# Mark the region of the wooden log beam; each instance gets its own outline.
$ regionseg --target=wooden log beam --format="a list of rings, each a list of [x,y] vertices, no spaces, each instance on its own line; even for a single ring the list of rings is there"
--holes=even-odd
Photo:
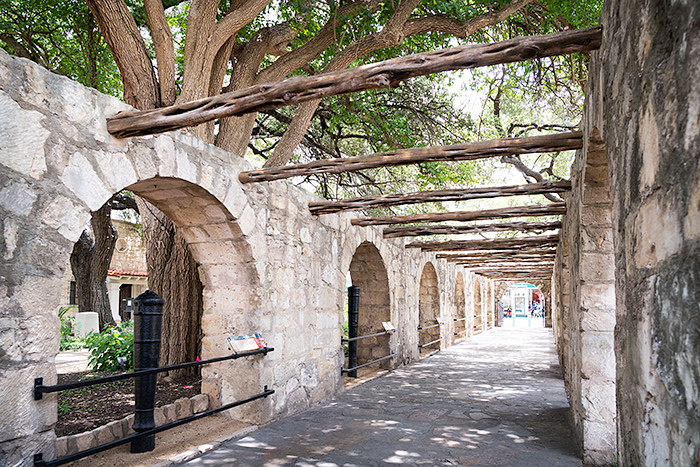
[[[546,182],[512,186],[485,187],[442,190],[369,196],[333,201],[309,203],[309,208],[312,214],[318,215],[346,211],[432,202],[455,201],[475,199],[538,194],[563,192],[571,189],[571,184],[568,180],[559,182]]]
[[[591,51],[600,48],[602,31],[600,27],[591,28],[538,36],[529,36],[490,44],[470,45],[406,56],[359,67],[307,77],[295,77],[277,82],[258,85],[236,91],[156,110],[121,112],[107,120],[107,131],[116,137],[140,136],[164,132],[201,124],[215,119],[282,107],[330,96],[372,89],[395,87],[399,83],[410,78],[448,71],[529,60],[549,56]]]
[[[463,211],[443,213],[432,213],[397,216],[376,217],[357,219],[352,219],[350,224],[359,226],[380,225],[393,225],[423,223],[450,221],[464,221],[485,220],[520,217],[533,217],[566,214],[566,207],[565,203],[551,203],[549,204],[502,208],[478,211]]]
[[[528,262],[551,261],[556,257],[554,254],[541,255],[525,256],[508,256],[495,254],[488,257],[475,257],[463,255],[456,257],[440,258],[446,260],[447,262],[458,263],[463,263],[472,262],[476,263],[480,262],[499,261],[509,261],[513,262],[518,261]]]
[[[319,173],[340,173],[372,168],[406,165],[427,162],[472,160],[516,154],[555,152],[559,151],[580,149],[582,145],[582,132],[577,132],[514,138],[505,138],[479,142],[466,143],[447,146],[437,146],[389,151],[361,157],[327,159],[300,164],[254,170],[240,173],[239,180],[243,183],[269,181]]]
[[[405,245],[406,248],[421,248],[422,251],[444,251],[467,250],[492,249],[493,250],[517,250],[524,247],[551,245],[556,245],[559,240],[559,234],[555,235],[523,237],[501,239],[485,240],[464,240],[438,241],[414,242]]]
[[[489,251],[479,250],[454,253],[439,253],[435,255],[439,259],[455,260],[457,259],[472,258],[476,259],[481,258],[490,258],[495,256],[504,257],[540,258],[546,256],[556,256],[556,248],[546,248],[534,247],[532,248],[524,248],[516,250],[493,250]]]
[[[554,222],[516,222],[489,224],[456,226],[450,225],[435,225],[387,228],[383,230],[383,238],[408,237],[413,236],[440,235],[479,233],[491,232],[514,231],[527,232],[552,230],[561,228],[562,224],[559,220]]]
[[[461,260],[455,261],[456,265],[467,267],[480,266],[501,266],[505,267],[518,265],[529,266],[547,265],[550,266],[554,264],[553,259],[505,259],[497,258],[490,260],[483,259],[481,260]]]
[[[477,273],[487,278],[501,281],[510,280],[516,280],[520,281],[525,280],[552,280],[552,274],[531,274],[527,273],[521,274],[489,274]]]

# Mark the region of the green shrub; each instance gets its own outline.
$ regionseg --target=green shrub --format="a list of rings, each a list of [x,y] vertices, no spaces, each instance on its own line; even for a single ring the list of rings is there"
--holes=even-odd
[[[133,329],[126,328],[126,323],[118,327],[111,327],[100,333],[95,333],[88,335],[86,339],[87,345],[91,352],[88,362],[89,366],[95,371],[118,371],[123,367],[119,362],[119,357],[123,358],[127,369],[133,368]]]

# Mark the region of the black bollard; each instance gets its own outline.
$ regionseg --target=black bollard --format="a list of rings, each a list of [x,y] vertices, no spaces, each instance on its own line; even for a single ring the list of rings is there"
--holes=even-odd
[[[148,290],[134,299],[134,322],[134,371],[157,368],[160,350],[163,301],[154,291]],[[155,428],[154,413],[154,405],[157,374],[135,377],[135,414],[133,426],[133,430],[138,433]],[[131,442],[130,453],[140,453],[152,451],[155,447],[155,434],[136,439]]]
[[[350,339],[358,337],[359,304],[360,288],[356,286],[350,286],[348,289],[348,315],[349,321],[348,332],[348,336]],[[357,341],[349,341],[349,368],[353,368],[357,366]],[[352,370],[348,372],[348,376],[355,378],[357,377],[357,370]]]

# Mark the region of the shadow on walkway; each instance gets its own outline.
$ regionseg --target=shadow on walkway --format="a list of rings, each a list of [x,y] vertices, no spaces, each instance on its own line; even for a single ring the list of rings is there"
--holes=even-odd
[[[519,329],[497,328],[469,339],[430,357],[348,390],[322,405],[268,425],[245,437],[231,441],[186,463],[191,466],[233,465],[240,466],[357,466],[362,467],[391,465],[464,466],[582,466],[568,423],[568,406],[550,328]]]

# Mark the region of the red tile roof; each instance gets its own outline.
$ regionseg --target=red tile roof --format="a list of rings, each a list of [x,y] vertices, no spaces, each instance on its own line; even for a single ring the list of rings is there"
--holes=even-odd
[[[128,276],[143,277],[147,277],[148,275],[146,271],[126,270],[112,269],[108,269],[108,276],[117,277]]]

